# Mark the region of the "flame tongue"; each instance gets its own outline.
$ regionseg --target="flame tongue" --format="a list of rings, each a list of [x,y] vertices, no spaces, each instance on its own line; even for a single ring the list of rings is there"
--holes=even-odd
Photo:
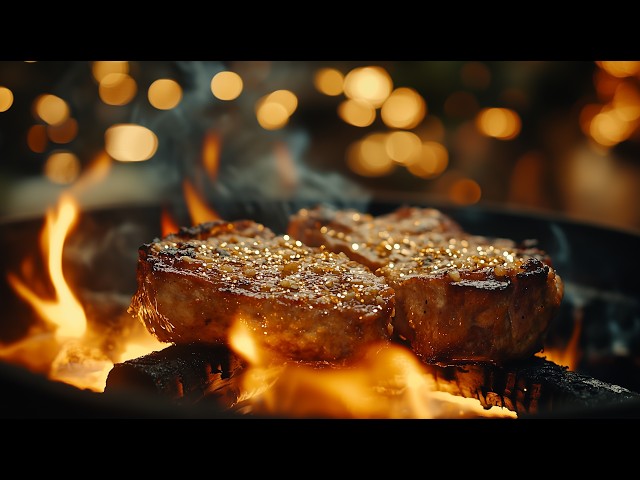
[[[51,379],[63,381],[71,385],[96,391],[103,391],[108,374],[114,364],[114,352],[107,349],[103,336],[89,329],[85,309],[73,293],[63,274],[62,262],[64,243],[78,218],[79,206],[71,195],[62,193],[57,208],[47,211],[41,238],[43,254],[54,293],[53,299],[45,299],[35,286],[42,288],[41,284],[29,275],[18,276],[10,271],[7,276],[8,281],[18,295],[27,301],[44,322],[33,327],[25,339],[8,346],[0,346],[0,358],[19,363],[33,371],[44,373]],[[159,342],[155,341],[135,350],[134,355],[141,355],[161,346]]]
[[[489,417],[517,418],[516,413],[504,408],[493,407],[487,411],[477,399],[461,397],[437,390],[436,381],[411,351],[399,345],[383,342],[368,348],[362,357],[345,365],[330,365],[325,363],[314,365],[280,361],[259,348],[251,331],[239,318],[232,326],[229,337],[229,344],[234,351],[247,360],[250,366],[243,376],[243,393],[237,402],[236,410],[248,411],[254,414],[299,418],[317,417],[322,418],[397,419],[466,418]]]
[[[78,209],[77,205],[71,196],[63,194],[57,210],[48,210],[46,217],[46,222],[42,237],[44,248],[44,254],[47,258],[48,270],[55,292],[55,300],[43,300],[21,280],[10,272],[7,279],[17,292],[21,296],[33,306],[44,320],[56,327],[55,335],[60,338],[78,338],[85,334],[87,322],[85,312],[81,304],[73,294],[65,280],[62,270],[62,253],[65,240],[71,228],[76,222]]]

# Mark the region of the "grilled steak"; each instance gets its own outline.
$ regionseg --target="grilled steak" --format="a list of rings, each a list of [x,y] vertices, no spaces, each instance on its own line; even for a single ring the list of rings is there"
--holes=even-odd
[[[254,333],[253,340],[277,358],[314,361],[338,361],[356,355],[362,346],[389,339],[391,318],[395,302],[394,292],[381,277],[376,276],[366,267],[349,259],[346,255],[308,246],[285,235],[279,237],[262,225],[246,220],[233,222],[217,221],[186,229],[140,247],[137,270],[138,288],[133,297],[129,308],[160,341],[181,344],[193,342],[219,344],[228,343],[230,329],[236,321],[242,322]]]
[[[376,218],[351,211],[339,211],[324,207],[303,209],[291,217],[288,233],[302,241],[345,253],[353,259],[366,263],[393,288],[396,294],[396,311],[393,320],[394,334],[407,341],[416,354],[428,362],[463,362],[476,361],[498,363],[529,356],[540,350],[550,323],[559,308],[563,293],[563,284],[546,253],[534,248],[520,248],[510,239],[487,238],[466,233],[452,220],[437,210],[405,207]]]
[[[367,266],[373,271],[387,264],[387,258],[393,249],[401,248],[408,252],[405,247],[413,240],[420,241],[421,236],[431,236],[437,241],[443,240],[449,233],[453,234],[462,233],[462,228],[450,218],[437,209],[408,207],[402,207],[391,213],[377,217],[351,209],[340,210],[326,205],[321,205],[313,209],[302,209],[291,216],[287,231],[290,236],[298,239],[311,246],[324,246],[332,251],[345,253],[351,258]]]

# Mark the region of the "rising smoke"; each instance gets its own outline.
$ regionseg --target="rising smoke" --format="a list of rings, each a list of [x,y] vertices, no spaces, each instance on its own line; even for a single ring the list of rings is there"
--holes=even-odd
[[[188,179],[213,208],[225,217],[244,215],[264,216],[278,228],[290,213],[297,208],[321,203],[365,209],[370,195],[361,187],[336,171],[322,171],[312,168],[307,158],[313,133],[294,114],[287,125],[278,130],[265,130],[256,120],[256,104],[260,98],[276,90],[287,89],[297,95],[299,103],[304,102],[312,87],[312,71],[304,62],[250,62],[184,61],[174,63],[177,79],[183,87],[183,97],[177,107],[164,111],[153,109],[143,97],[133,108],[131,121],[150,128],[158,136],[158,150],[150,162],[160,174],[154,177],[162,181],[173,210],[179,212],[185,210],[181,183]],[[244,87],[240,97],[231,101],[223,101],[214,97],[211,90],[211,79],[218,73],[227,70],[235,71],[243,77]],[[206,137],[212,135],[217,138],[219,147],[217,172],[213,175],[203,167],[203,147]]]

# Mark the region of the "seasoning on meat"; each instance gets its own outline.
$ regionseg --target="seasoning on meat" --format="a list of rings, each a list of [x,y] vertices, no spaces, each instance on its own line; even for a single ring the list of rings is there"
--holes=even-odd
[[[551,321],[559,308],[563,293],[563,282],[552,266],[550,257],[539,249],[519,246],[512,240],[471,235],[439,210],[404,206],[392,212],[375,217],[348,210],[338,210],[323,205],[312,209],[303,209],[291,216],[288,233],[302,241],[344,253],[353,259],[367,264],[394,289],[396,297],[396,310],[392,322],[395,335],[408,342],[415,353],[427,362],[453,363],[474,361],[496,363],[527,357],[541,350]]]
[[[248,220],[234,222],[216,221],[180,231],[140,247],[137,270],[138,288],[133,297],[129,308],[160,341],[179,344],[194,343],[227,344],[230,329],[234,322],[241,321],[254,333],[254,341],[278,358],[308,361],[334,361],[343,360],[357,354],[363,346],[389,340],[391,332],[390,322],[395,304],[394,292],[381,277],[374,275],[367,267],[348,258],[345,254],[331,252],[323,248],[308,246],[286,235],[276,235],[266,227]]]

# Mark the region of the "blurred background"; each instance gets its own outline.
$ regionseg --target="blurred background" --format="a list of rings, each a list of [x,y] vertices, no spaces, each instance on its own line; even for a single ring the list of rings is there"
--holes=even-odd
[[[159,203],[179,213],[190,196],[221,213],[229,202],[282,200],[306,202],[363,203],[373,200],[426,204],[483,205],[555,215],[640,233],[640,61],[409,61],[387,62],[319,61],[74,61],[0,61],[0,220],[41,216],[64,191],[71,190],[84,208],[106,208]]]

